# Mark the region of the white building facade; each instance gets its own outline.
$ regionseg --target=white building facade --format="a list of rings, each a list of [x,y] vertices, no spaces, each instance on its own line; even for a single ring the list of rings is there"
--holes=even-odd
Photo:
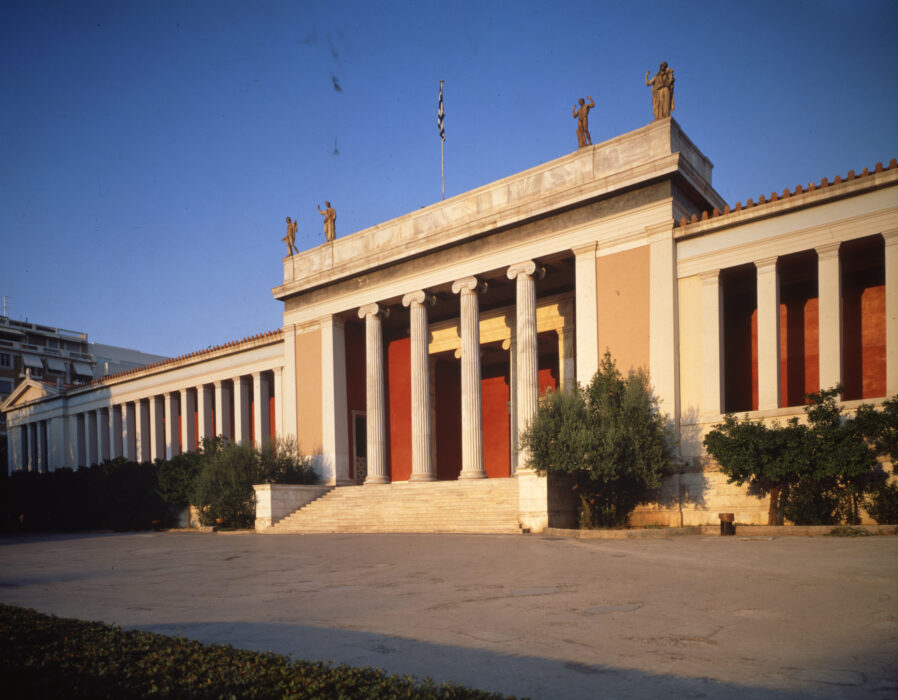
[[[673,524],[715,523],[718,510],[736,511],[739,522],[764,522],[767,504],[728,484],[703,452],[701,438],[728,410],[779,420],[802,412],[805,393],[843,382],[848,407],[898,394],[898,164],[794,188],[729,207],[711,187],[712,164],[669,118],[283,260],[283,281],[272,292],[285,305],[282,330],[67,390],[32,381],[7,399],[11,469],[44,469],[85,465],[120,455],[144,461],[192,449],[203,436],[222,435],[232,440],[262,442],[274,435],[293,436],[328,485],[341,486],[515,478],[520,485],[520,526],[538,530],[552,523],[554,506],[549,482],[527,469],[516,438],[532,417],[542,394],[589,381],[607,349],[623,372],[645,367],[660,405],[677,428],[682,469],[668,476],[655,504],[639,509],[633,522]]]

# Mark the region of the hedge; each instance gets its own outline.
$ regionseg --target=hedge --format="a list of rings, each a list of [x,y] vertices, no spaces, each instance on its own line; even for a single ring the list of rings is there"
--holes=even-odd
[[[497,699],[505,697],[452,684],[437,685],[428,679],[420,681],[413,676],[395,676],[367,666],[362,668],[318,662],[294,661],[283,655],[242,650],[226,645],[206,645],[191,640],[134,630],[128,632],[112,625],[49,616],[27,609],[0,604],[0,674],[4,695],[18,699],[63,697],[96,698],[320,698]]]

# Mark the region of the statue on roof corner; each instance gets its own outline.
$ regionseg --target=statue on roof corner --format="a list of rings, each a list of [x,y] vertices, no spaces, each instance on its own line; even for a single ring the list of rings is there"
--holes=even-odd
[[[579,110],[576,105],[573,109],[573,118],[578,120],[577,129],[578,148],[582,148],[591,144],[591,138],[588,129],[588,111],[596,106],[591,96],[588,96],[589,104],[586,104],[583,98],[579,98]]]
[[[651,80],[649,80],[650,71],[647,71],[645,78],[646,86],[652,86],[652,96],[654,120],[670,117],[671,113],[674,108],[674,82],[673,69],[669,68],[665,61],[660,64],[659,70]]]
[[[288,257],[299,252],[295,245],[295,240],[298,228],[297,222],[289,217],[286,217],[287,229],[287,235],[281,239],[286,242],[288,249]]]
[[[324,215],[324,227],[326,239],[329,243],[335,240],[335,227],[336,213],[329,201],[325,201],[326,207],[324,211],[321,210],[320,205],[316,205],[320,214]]]

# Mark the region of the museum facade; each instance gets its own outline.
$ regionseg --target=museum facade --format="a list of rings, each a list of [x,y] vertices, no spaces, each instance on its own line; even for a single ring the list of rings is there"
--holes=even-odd
[[[779,420],[802,414],[805,394],[843,382],[846,408],[898,394],[898,164],[892,163],[727,206],[712,186],[712,164],[669,116],[632,132],[284,259],[282,283],[272,293],[284,305],[283,326],[277,331],[74,387],[28,379],[2,405],[8,416],[10,470],[89,465],[117,455],[144,461],[192,450],[208,435],[263,444],[275,435],[295,436],[302,453],[313,454],[321,480],[334,487],[456,481],[517,480],[521,527],[538,531],[553,521],[552,485],[528,469],[517,440],[544,394],[589,381],[607,350],[623,372],[646,368],[661,410],[670,417],[679,438],[680,468],[666,477],[655,503],[639,508],[633,522],[679,524],[714,523],[720,510],[736,512],[739,522],[765,522],[767,503],[729,485],[703,451],[701,437],[728,412]]]

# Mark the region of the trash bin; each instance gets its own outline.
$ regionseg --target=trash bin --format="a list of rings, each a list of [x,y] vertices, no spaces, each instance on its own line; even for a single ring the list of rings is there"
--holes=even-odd
[[[720,532],[721,536],[735,535],[734,513],[719,513],[718,516],[720,520]]]

